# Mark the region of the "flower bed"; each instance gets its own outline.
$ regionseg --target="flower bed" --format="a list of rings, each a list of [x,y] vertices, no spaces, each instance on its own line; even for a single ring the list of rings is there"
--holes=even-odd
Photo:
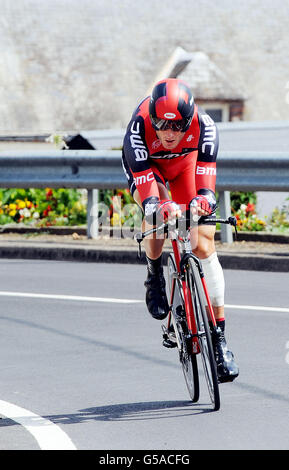
[[[86,225],[87,217],[87,199],[84,191],[73,189],[57,189],[47,188],[45,189],[0,189],[0,225],[13,224],[19,224],[32,227],[69,226]],[[289,234],[289,207],[284,207],[280,210],[276,209],[270,218],[261,219],[256,213],[256,198],[254,193],[247,193],[231,192],[232,213],[237,219],[238,231],[265,232]],[[99,215],[103,226],[134,228],[132,227],[141,227],[142,213],[130,194],[128,189],[121,189],[117,190],[99,190]]]
[[[289,234],[289,210],[288,205],[284,205],[281,209],[276,208],[270,217],[266,217],[262,220],[256,213],[256,198],[255,194],[250,192],[244,193],[234,192],[236,193],[231,193],[232,213],[237,219],[237,226],[239,231],[247,231],[256,232],[260,231]]]
[[[48,188],[44,189],[0,189],[0,225],[19,223],[29,226],[42,227],[55,225],[56,226],[65,226],[86,224],[86,204],[82,196],[81,192],[75,189],[55,189]]]

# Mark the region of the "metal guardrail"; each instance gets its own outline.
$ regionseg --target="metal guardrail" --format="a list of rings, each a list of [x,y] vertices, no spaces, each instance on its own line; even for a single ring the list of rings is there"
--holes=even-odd
[[[37,187],[68,187],[94,189],[126,187],[127,182],[122,168],[120,151],[70,150],[63,150],[59,151],[31,152],[27,153],[21,152],[0,152],[0,187],[16,187],[20,188]],[[289,191],[289,153],[285,152],[274,153],[252,152],[223,152],[218,155],[217,189],[221,191],[230,191],[234,190],[247,191]]]
[[[58,188],[85,188],[89,190],[88,217],[88,234],[90,234],[90,226],[93,222],[93,218],[90,213],[91,205],[95,199],[89,191],[100,189],[113,189],[127,187],[127,182],[122,168],[120,151],[94,150],[59,150],[61,151],[13,152],[0,152],[0,188],[23,188],[43,188],[47,187]],[[220,196],[220,209],[222,218],[230,214],[230,191],[289,191],[289,153],[285,152],[272,153],[256,152],[220,152],[218,159],[218,166],[216,186]],[[230,227],[225,227],[221,233],[221,241],[232,242],[232,233]]]
[[[41,151],[27,153],[21,152],[0,152],[0,187],[7,187],[30,188],[28,187],[41,188],[49,187],[56,188],[84,188],[91,189],[114,188],[125,187],[127,183],[121,164],[121,151],[67,150],[59,151]]]
[[[258,152],[223,152],[218,156],[217,165],[217,179],[216,184],[218,190],[255,191],[289,191],[289,153],[285,152],[270,153]]]

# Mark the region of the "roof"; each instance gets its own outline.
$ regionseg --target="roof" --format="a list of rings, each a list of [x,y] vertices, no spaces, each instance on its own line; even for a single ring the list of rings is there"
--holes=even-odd
[[[165,77],[176,78],[176,77],[185,81],[190,85],[195,99],[202,100],[240,100],[242,101],[246,99],[245,95],[240,92],[218,66],[210,59],[208,55],[201,51],[189,53],[181,47],[177,47],[172,54],[163,68],[157,76],[155,81]]]

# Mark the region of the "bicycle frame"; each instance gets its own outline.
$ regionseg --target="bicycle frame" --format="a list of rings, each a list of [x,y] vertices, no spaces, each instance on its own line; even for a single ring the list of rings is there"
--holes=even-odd
[[[168,319],[168,329],[171,321],[171,311],[173,303],[176,281],[177,277],[181,280],[183,289],[185,309],[188,328],[192,337],[193,354],[199,353],[198,334],[190,291],[187,287],[185,276],[185,260],[189,257],[194,260],[199,271],[202,284],[207,304],[207,312],[209,319],[212,322],[213,328],[217,328],[213,307],[211,303],[201,264],[201,262],[198,257],[193,254],[189,237],[188,236],[188,231],[186,237],[182,238],[177,230],[175,237],[171,238],[171,242],[173,250],[176,266],[176,274],[173,278],[172,287],[171,289],[170,308]],[[164,230],[168,234],[168,223],[165,222],[160,225],[149,230],[143,233],[139,233],[134,236],[139,245],[139,258],[141,253],[140,244],[145,237],[151,234]],[[205,217],[203,219],[203,223],[218,223],[229,224],[235,227],[235,233],[237,237],[237,234],[236,226],[237,222],[235,217],[230,217],[224,219]],[[178,244],[179,242],[182,246],[182,254],[180,251]]]
[[[191,238],[192,232],[185,216],[177,221],[186,222],[186,231],[179,231],[180,225],[176,226],[171,233],[171,243],[173,250],[168,259],[168,277],[170,284],[169,290],[170,294],[170,303],[167,327],[162,324],[163,334],[163,345],[168,348],[178,347],[180,360],[189,394],[194,404],[199,398],[199,377],[197,356],[200,352],[203,365],[204,376],[208,387],[209,395],[215,411],[220,408],[220,399],[216,361],[211,336],[212,330],[218,334],[218,330],[214,313],[203,272],[201,261],[192,251]],[[145,237],[151,234],[160,232],[169,235],[169,221],[134,236],[139,245],[139,257],[141,253],[140,244]],[[204,217],[200,223],[223,223],[233,225],[236,232],[236,218],[221,219]],[[175,299],[176,289],[180,298]],[[181,315],[184,309],[185,318]],[[207,320],[212,321],[210,326]]]
[[[204,275],[199,259],[192,253],[191,248],[188,244],[190,244],[190,241],[179,236],[179,233],[177,237],[171,240],[176,266],[177,273],[173,278],[171,290],[170,306],[172,306],[174,297],[175,290],[176,278],[180,279],[182,283],[184,298],[185,310],[188,328],[192,336],[192,352],[197,355],[200,351],[198,341],[198,332],[194,313],[194,309],[190,291],[188,288],[185,277],[185,265],[183,269],[182,265],[188,256],[193,258],[199,270],[202,283],[208,308],[209,317],[214,327],[216,327],[216,322],[213,308],[210,299]],[[168,329],[171,321],[171,307],[168,318]],[[183,252],[180,254],[179,243],[184,246]]]

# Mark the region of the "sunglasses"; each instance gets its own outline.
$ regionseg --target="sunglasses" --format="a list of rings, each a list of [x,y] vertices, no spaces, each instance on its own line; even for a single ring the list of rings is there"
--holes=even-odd
[[[170,129],[175,132],[183,132],[186,127],[190,124],[191,118],[184,118],[180,120],[166,120],[164,119],[151,117],[152,122],[157,129],[158,130],[163,131],[169,129]]]

